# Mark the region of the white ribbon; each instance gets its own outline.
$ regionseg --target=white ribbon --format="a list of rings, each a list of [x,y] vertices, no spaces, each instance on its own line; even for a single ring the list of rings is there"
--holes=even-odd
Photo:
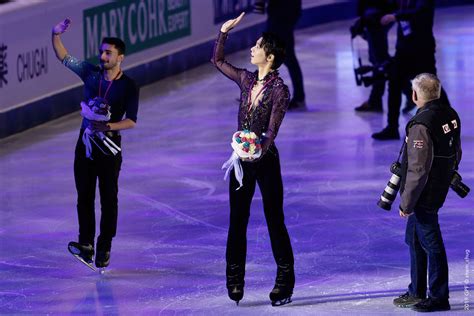
[[[234,169],[234,173],[236,178],[240,185],[236,190],[240,189],[243,185],[243,171],[242,167],[240,163],[240,158],[238,154],[234,151],[233,152],[229,159],[222,165],[222,170],[226,169],[224,180],[227,180],[229,174],[232,169]]]
[[[117,145],[110,139],[101,132],[94,133],[90,128],[86,128],[82,137],[82,140],[85,146],[86,152],[86,157],[92,160],[92,145],[91,141],[96,144],[99,149],[105,154],[106,154],[94,140],[93,138],[94,134],[98,136],[102,141],[102,142],[110,151],[114,155],[118,154],[122,149]],[[82,107],[81,115],[85,118],[90,120],[101,121],[108,121],[110,118],[110,112],[107,113],[107,115],[102,115],[94,113],[84,102],[81,102],[81,109]]]
[[[251,154],[242,150],[239,144],[235,140],[237,136],[242,132],[238,131],[238,132],[234,133],[232,138],[231,147],[233,148],[233,152],[229,159],[222,165],[222,169],[226,169],[224,180],[226,180],[231,170],[234,169],[234,173],[236,178],[240,185],[236,190],[239,190],[243,185],[243,171],[240,160],[241,158],[246,159],[255,159],[261,157],[261,150],[256,154]]]
[[[92,136],[92,132],[88,127],[84,132],[83,137],[82,135],[82,140],[85,146],[86,152],[86,157],[92,160],[91,156],[92,152],[92,146],[91,142]]]

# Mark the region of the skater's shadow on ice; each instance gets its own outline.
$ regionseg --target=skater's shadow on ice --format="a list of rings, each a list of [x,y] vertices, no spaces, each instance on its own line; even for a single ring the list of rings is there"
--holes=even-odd
[[[95,315],[99,314],[106,315],[119,315],[119,313],[112,288],[111,282],[108,278],[100,276],[96,281],[95,287],[91,287],[90,290],[86,293],[85,297],[78,302],[75,307],[71,312],[71,314],[88,314]]]
[[[105,272],[105,274],[102,278],[110,280],[125,280],[129,279],[132,280],[143,279],[148,280],[152,278],[169,275],[175,271],[172,269],[167,269],[163,268],[161,269],[112,269]]]
[[[357,292],[336,294],[305,296],[299,296],[296,288],[292,298],[292,303],[287,306],[303,306],[336,302],[351,301],[360,301],[366,299],[372,299],[389,297],[394,298],[405,292],[407,289],[398,289],[378,291]],[[268,300],[257,301],[241,304],[243,306],[250,307],[268,305]],[[457,285],[450,287],[450,291],[455,292],[464,291],[464,285]],[[461,304],[452,304],[452,310],[463,310],[464,306]]]

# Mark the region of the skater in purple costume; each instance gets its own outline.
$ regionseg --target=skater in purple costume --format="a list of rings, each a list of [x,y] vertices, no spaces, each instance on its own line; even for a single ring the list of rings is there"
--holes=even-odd
[[[94,254],[95,232],[96,228],[94,204],[97,179],[99,187],[101,206],[100,233],[97,240],[95,262],[96,267],[103,268],[109,265],[112,240],[116,234],[118,210],[118,181],[122,160],[121,152],[114,154],[99,147],[97,143],[92,142],[91,157],[86,157],[86,148],[83,136],[86,130],[102,134],[119,146],[121,141],[120,130],[134,128],[137,118],[139,91],[134,81],[122,72],[121,65],[124,59],[125,45],[123,41],[117,38],[104,38],[100,46],[99,55],[100,66],[94,65],[88,62],[79,60],[69,54],[62,43],[61,36],[70,26],[70,20],[66,19],[52,28],[52,44],[57,58],[68,68],[78,75],[84,83],[85,103],[98,97],[107,102],[111,113],[109,121],[98,121],[83,119],[75,151],[74,172],[77,195],[77,210],[79,222],[79,241],[69,243],[69,250],[77,255],[78,259],[91,266]]]
[[[277,69],[283,63],[285,55],[284,45],[272,34],[264,33],[251,50],[251,63],[259,68],[254,72],[236,68],[224,60],[224,46],[229,31],[237,25],[243,17],[243,12],[238,18],[230,20],[223,24],[215,45],[212,62],[225,76],[236,82],[241,90],[241,100],[238,116],[238,130],[249,130],[262,139],[262,154],[259,159],[241,161],[243,172],[243,187],[236,189],[240,186],[233,172],[231,174],[229,190],[230,200],[230,222],[228,234],[226,256],[226,283],[229,297],[238,303],[243,297],[246,256],[247,247],[246,233],[250,212],[250,207],[257,182],[262,194],[265,216],[269,231],[273,253],[277,266],[277,274],[274,288],[269,295],[273,305],[282,305],[290,302],[295,282],[294,269],[294,258],[289,236],[284,222],[283,203],[283,188],[278,151],[274,143],[278,131],[289,105],[290,95],[287,87],[279,76]]]

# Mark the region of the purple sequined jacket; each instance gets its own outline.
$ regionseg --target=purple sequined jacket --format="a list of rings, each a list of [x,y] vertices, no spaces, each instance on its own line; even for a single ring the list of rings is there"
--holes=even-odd
[[[256,133],[260,138],[264,132],[266,138],[263,147],[265,152],[273,143],[288,107],[290,97],[288,88],[283,81],[278,75],[278,71],[271,71],[264,79],[264,83],[271,81],[263,92],[263,97],[261,103],[249,112],[248,109],[248,99],[249,93],[256,81],[258,72],[250,72],[245,69],[237,68],[224,60],[224,45],[228,36],[227,33],[220,32],[215,44],[213,54],[211,61],[222,73],[232,80],[237,83],[241,91],[240,103],[238,117],[238,130],[246,129]]]

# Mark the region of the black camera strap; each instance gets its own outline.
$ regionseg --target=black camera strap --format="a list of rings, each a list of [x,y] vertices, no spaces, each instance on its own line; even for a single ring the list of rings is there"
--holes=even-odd
[[[403,141],[399,154],[397,160],[398,163],[400,163],[400,159],[405,149],[406,145],[406,141]]]

